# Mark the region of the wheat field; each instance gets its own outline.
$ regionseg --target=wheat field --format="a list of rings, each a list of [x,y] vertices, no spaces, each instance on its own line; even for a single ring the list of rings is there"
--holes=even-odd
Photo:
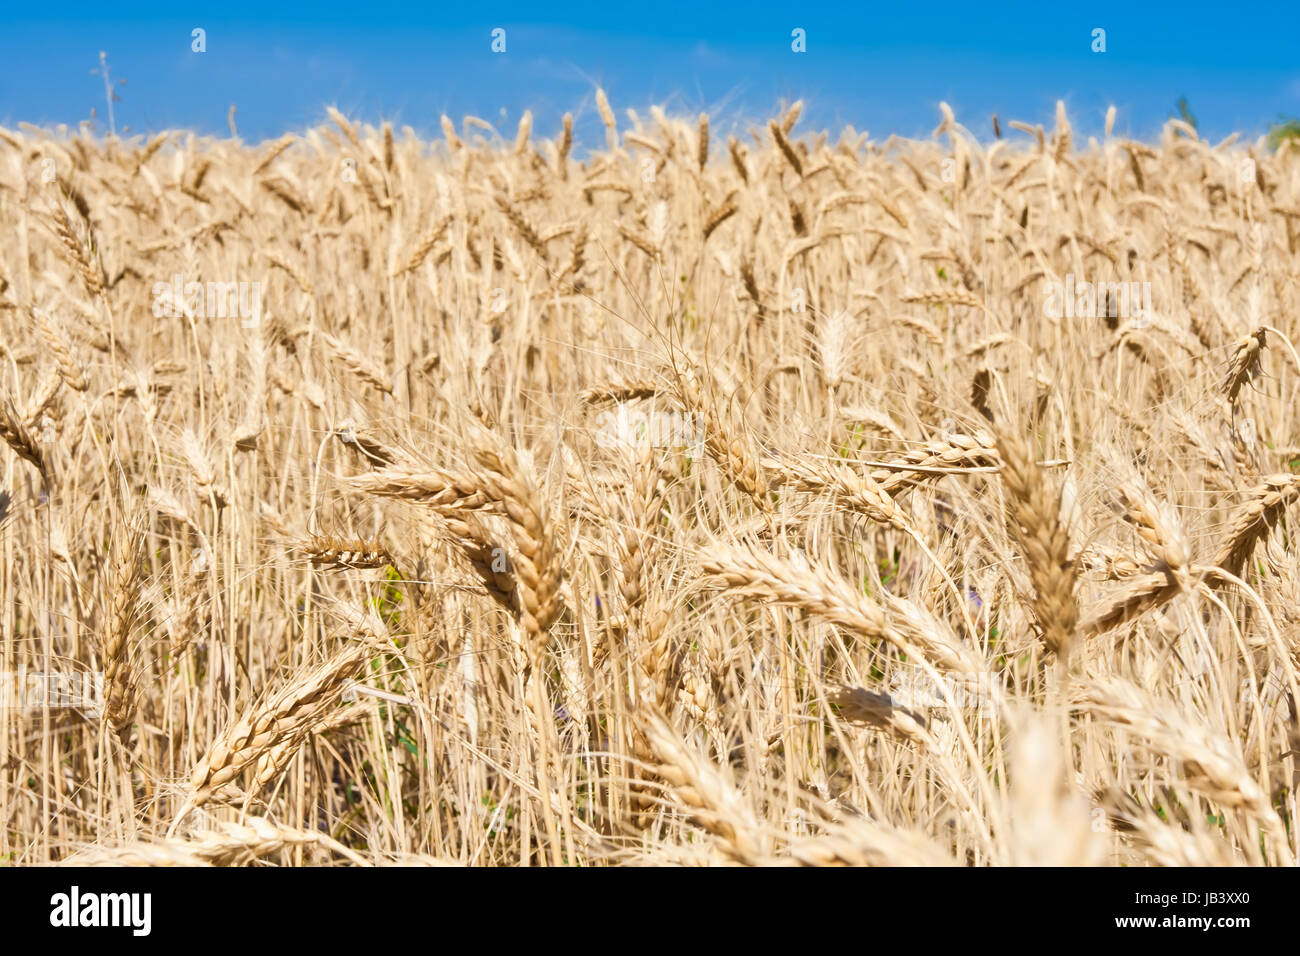
[[[0,863],[142,865],[1290,865],[1295,864],[1300,632],[1298,329],[1300,166],[1287,146],[1207,141],[1175,120],[1153,144],[1114,136],[1082,141],[1059,106],[1053,129],[1017,123],[977,137],[943,105],[938,128],[923,141],[801,131],[799,103],[758,127],[615,109],[597,92],[606,142],[579,160],[570,115],[552,140],[469,117],[434,140],[346,119],[260,145],[174,132],[132,141],[27,127],[0,131],[0,436],[0,675]]]

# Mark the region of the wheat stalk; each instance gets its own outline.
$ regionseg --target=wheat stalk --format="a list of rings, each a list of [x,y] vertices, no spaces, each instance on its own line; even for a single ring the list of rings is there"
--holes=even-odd
[[[1069,547],[1069,528],[1061,514],[1060,492],[1053,493],[1029,449],[1019,437],[1004,436],[997,442],[1002,464],[1001,476],[1008,495],[1008,527],[1026,561],[1033,587],[1033,610],[1047,648],[1057,654],[1068,657],[1079,612],[1074,593],[1077,568]]]

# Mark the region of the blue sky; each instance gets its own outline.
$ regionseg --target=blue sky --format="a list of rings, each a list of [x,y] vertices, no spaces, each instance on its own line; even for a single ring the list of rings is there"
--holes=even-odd
[[[1099,129],[1107,104],[1119,107],[1119,132],[1150,138],[1185,94],[1204,134],[1216,139],[1234,131],[1257,136],[1281,115],[1300,115],[1300,3],[1261,5],[1134,3],[857,3],[839,8],[813,3],[572,3],[541,10],[536,3],[465,4],[368,2],[165,4],[63,2],[39,4],[0,0],[0,123],[75,124],[95,111],[105,121],[103,81],[91,72],[104,49],[118,85],[117,126],[137,134],[178,127],[225,134],[228,107],[235,103],[240,136],[256,141],[322,121],[326,103],[371,122],[383,118],[436,134],[439,114],[480,116],[510,134],[524,108],[533,109],[539,134],[551,135],[565,109],[576,113],[581,140],[602,141],[591,95],[601,83],[619,113],[656,103],[690,114],[709,109],[721,129],[743,128],[797,97],[808,103],[800,129],[854,126],[880,140],[890,134],[927,135],[938,122],[938,101],[948,100],[962,122],[982,137],[990,136],[989,114],[1051,125],[1056,99],[1065,99],[1075,126],[1086,135]],[[191,52],[191,29],[206,30],[207,53]],[[806,30],[807,53],[791,52],[791,30]],[[491,52],[491,30],[506,29],[506,53]],[[1106,30],[1106,53],[1091,52],[1093,28]]]

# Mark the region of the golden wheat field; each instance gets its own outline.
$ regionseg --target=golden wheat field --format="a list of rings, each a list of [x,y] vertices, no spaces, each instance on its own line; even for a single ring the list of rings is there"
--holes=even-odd
[[[1288,865],[1296,863],[1300,679],[1300,425],[1295,408],[1300,377],[1300,164],[1286,146],[1204,141],[1177,120],[1153,143],[1074,135],[1062,107],[1054,124],[976,136],[945,107],[929,140],[802,132],[798,104],[758,127],[616,110],[597,94],[607,142],[580,161],[569,116],[555,139],[444,117],[438,140],[345,119],[261,146],[176,132],[131,141],[35,129],[0,130],[0,476],[0,676],[0,862],[150,865]]]

